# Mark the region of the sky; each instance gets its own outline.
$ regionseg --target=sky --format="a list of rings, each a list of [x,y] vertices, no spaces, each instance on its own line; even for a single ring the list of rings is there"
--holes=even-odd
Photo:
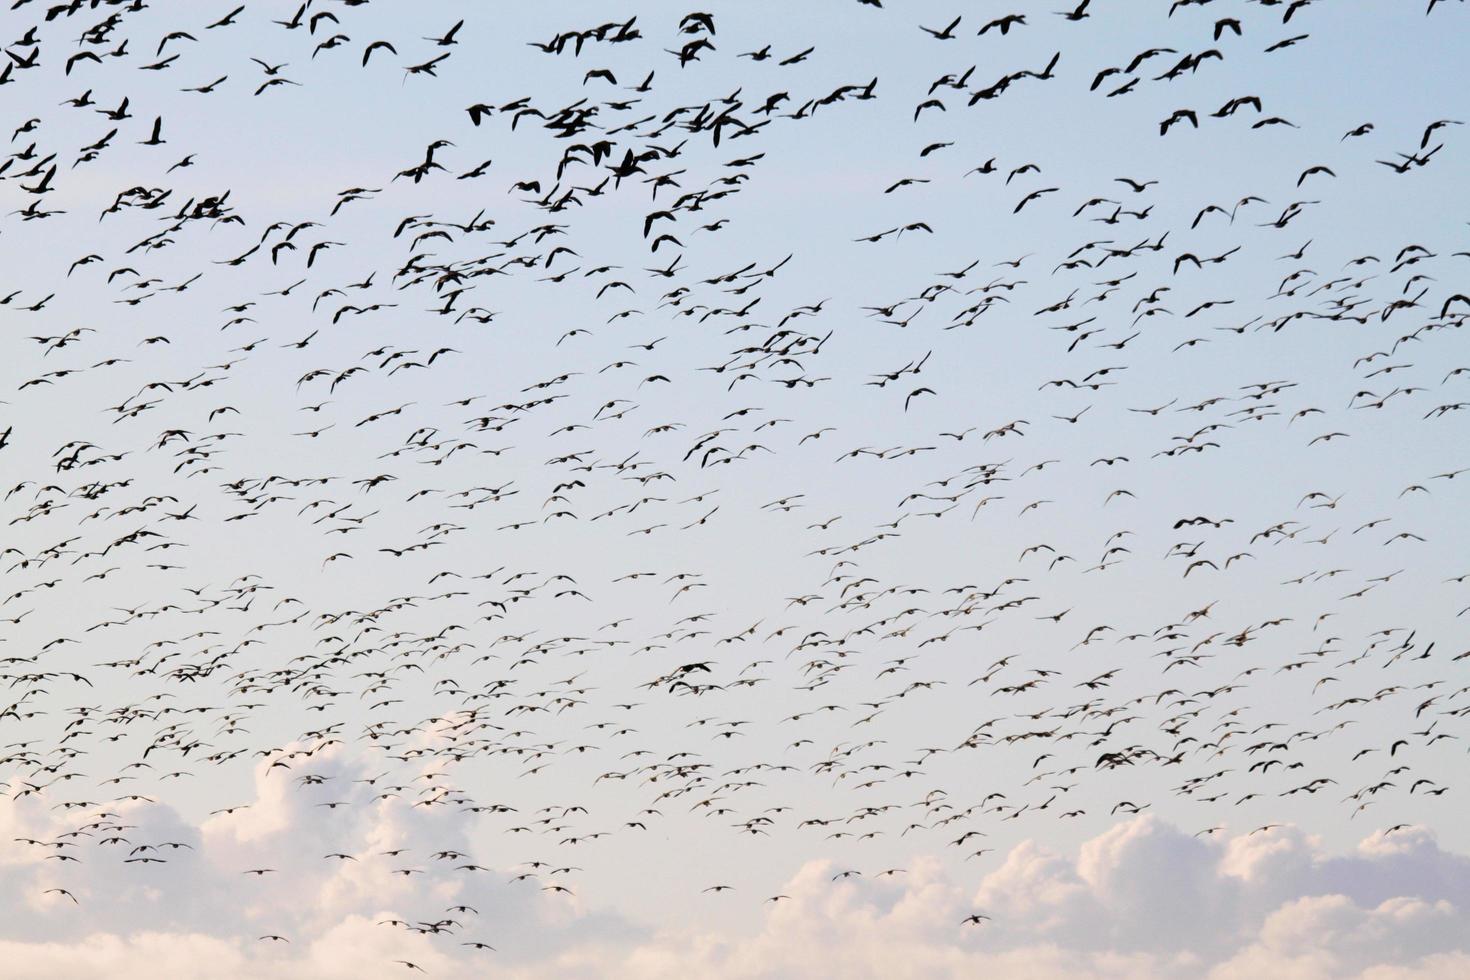
[[[1094,2],[1075,20],[1048,5],[835,0],[707,5],[309,3],[14,5],[0,17],[7,152],[0,165],[0,668],[0,868],[4,955],[20,976],[570,976],[1464,976],[1470,833],[1456,817],[1465,742],[1467,396],[1467,223],[1464,4]]]

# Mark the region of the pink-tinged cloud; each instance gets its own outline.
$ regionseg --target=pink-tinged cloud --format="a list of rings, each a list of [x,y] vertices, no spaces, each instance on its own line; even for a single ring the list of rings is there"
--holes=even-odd
[[[127,818],[143,828],[193,842],[196,852],[168,865],[157,887],[129,886],[101,861],[68,870],[68,885],[84,905],[43,891],[57,881],[50,863],[15,864],[3,870],[10,914],[24,917],[37,939],[0,943],[5,976],[30,980],[106,975],[111,980],[166,976],[227,980],[274,976],[329,980],[383,976],[404,959],[439,977],[569,978],[779,980],[814,977],[1039,980],[1275,980],[1460,980],[1470,972],[1470,857],[1441,851],[1431,833],[1417,827],[1368,837],[1351,853],[1329,854],[1310,836],[1291,826],[1234,836],[1194,837],[1149,816],[1121,823],[1064,855],[1027,840],[1014,847],[973,890],[961,886],[938,857],[918,858],[901,872],[882,876],[877,869],[834,881],[838,867],[820,859],[803,865],[753,924],[739,928],[714,918],[699,928],[672,930],[600,912],[590,903],[506,885],[504,871],[483,875],[430,868],[424,875],[386,878],[373,861],[323,862],[318,814],[270,791],[270,774],[260,773],[258,811],[192,828],[162,807],[141,806]],[[351,835],[365,853],[398,846],[422,851],[445,846],[446,825],[396,800],[358,807]],[[267,854],[296,858],[314,872],[294,875],[292,908],[306,911],[289,922],[278,917],[271,881],[253,893],[238,881],[237,865]],[[461,902],[476,907],[477,915],[458,915],[453,934],[426,934],[398,925]],[[199,915],[158,913],[180,889],[197,894]],[[126,893],[128,907],[100,906],[104,896]],[[497,950],[472,950],[460,943],[483,938]],[[962,921],[976,911],[990,917],[976,925]],[[289,942],[258,939],[261,935],[288,934]]]

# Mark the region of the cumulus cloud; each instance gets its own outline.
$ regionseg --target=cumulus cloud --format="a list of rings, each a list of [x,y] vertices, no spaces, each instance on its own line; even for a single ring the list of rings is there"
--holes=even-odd
[[[1017,845],[972,894],[954,885],[937,859],[917,863],[903,879],[830,881],[830,865],[810,863],[785,887],[790,899],[771,911],[755,935],[663,934],[619,959],[620,975],[630,977],[710,976],[735,980],[822,975],[852,977],[1132,978],[1238,980],[1246,978],[1445,978],[1470,976],[1470,922],[1465,889],[1470,883],[1470,859],[1441,851],[1426,830],[1368,837],[1351,855],[1326,855],[1314,839],[1291,826],[1221,840],[1197,839],[1148,816],[1119,824],[1066,856],[1029,842]],[[959,924],[973,909],[993,916],[979,927]]]
[[[490,967],[509,977],[764,980],[805,977],[1194,980],[1261,978],[1423,980],[1470,977],[1470,857],[1446,852],[1420,827],[1373,834],[1348,853],[1328,853],[1314,837],[1290,825],[1236,836],[1194,837],[1150,816],[1121,822],[1067,854],[1029,840],[1014,846],[978,884],[963,885],[943,857],[917,857],[903,873],[833,878],[839,867],[822,860],[804,864],[757,917],[677,929],[627,920],[579,897],[544,891],[545,877],[514,883],[512,869],[466,870],[474,858],[435,859],[434,853],[474,851],[451,807],[417,806],[414,795],[384,792],[361,762],[329,748],[313,761],[312,772],[328,777],[321,792],[298,792],[289,774],[261,763],[251,806],[192,824],[167,807],[141,800],[118,805],[111,822],[127,827],[128,844],[174,842],[166,864],[124,865],[121,856],[86,853],[83,863],[47,860],[54,848],[38,847],[0,869],[11,935],[35,938],[0,943],[5,976],[40,980],[104,974],[121,980],[164,975],[226,980],[285,975],[312,980],[344,980],[393,974],[405,960],[438,977],[480,977]],[[51,841],[63,825],[46,807],[22,802],[8,810],[6,832]],[[291,876],[242,876],[252,867],[290,867]],[[725,901],[754,902],[758,897],[737,893],[710,901],[712,913]],[[991,917],[977,925],[961,924],[974,911]],[[476,939],[497,947],[494,952],[461,945]],[[334,851],[351,852],[357,860],[323,859]],[[66,887],[81,904],[46,889]]]

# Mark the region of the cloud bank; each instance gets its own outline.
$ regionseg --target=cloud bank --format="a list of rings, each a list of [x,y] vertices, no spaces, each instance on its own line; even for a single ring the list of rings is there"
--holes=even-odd
[[[1328,854],[1314,838],[1291,825],[1232,836],[1196,837],[1148,815],[1123,822],[1065,854],[1026,840],[1005,854],[977,886],[962,886],[941,857],[920,857],[899,873],[837,876],[844,869],[821,859],[804,864],[750,925],[723,924],[721,910],[764,898],[739,892],[705,897],[710,919],[693,930],[630,921],[574,894],[547,891],[549,871],[512,883],[520,869],[479,868],[451,812],[416,806],[364,782],[345,757],[318,759],[318,771],[339,778],[351,806],[323,808],[260,767],[252,806],[192,826],[166,807],[141,801],[119,808],[113,822],[127,827],[128,842],[114,857],[81,846],[82,863],[49,860],[54,847],[35,847],[0,871],[11,935],[48,938],[0,942],[6,977],[43,980],[105,975],[116,980],[173,976],[218,980],[279,976],[324,980],[388,976],[579,978],[766,980],[813,977],[1193,980],[1330,980],[1426,980],[1470,977],[1470,857],[1441,850],[1431,832],[1415,826],[1367,837],[1350,853]],[[4,816],[10,836],[49,840],[62,826],[44,807],[16,805]],[[140,867],[121,860],[141,840],[168,862]],[[241,869],[287,866],[292,875],[242,875]],[[357,859],[323,859],[347,841]]]

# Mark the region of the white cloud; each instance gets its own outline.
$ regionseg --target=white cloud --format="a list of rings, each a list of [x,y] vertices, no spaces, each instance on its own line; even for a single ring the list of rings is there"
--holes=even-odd
[[[832,881],[826,862],[809,863],[782,890],[792,898],[773,909],[755,934],[732,936],[714,932],[659,935],[614,959],[603,953],[601,976],[628,977],[704,976],[729,980],[771,980],[819,975],[865,978],[971,977],[1178,980],[1208,976],[1211,980],[1381,978],[1428,980],[1470,975],[1470,917],[1463,897],[1470,882],[1470,860],[1440,851],[1427,831],[1402,831],[1387,841],[1377,834],[1345,857],[1324,854],[1314,839],[1290,826],[1222,840],[1197,839],[1147,816],[1119,824],[1066,857],[1028,841],[1014,848],[972,895],[950,882],[938,860],[917,862],[906,879]],[[979,927],[958,925],[976,908],[993,916]]]
[[[86,845],[83,864],[42,860],[47,849],[23,849],[0,873],[10,934],[38,938],[0,943],[5,976],[34,980],[104,974],[121,980],[166,975],[232,980],[271,975],[334,980],[415,974],[393,961],[409,960],[437,977],[480,977],[488,964],[509,977],[764,980],[805,977],[1156,980],[1273,978],[1391,980],[1432,980],[1470,976],[1470,858],[1441,851],[1431,833],[1418,827],[1369,836],[1348,854],[1330,854],[1311,836],[1291,826],[1236,836],[1194,837],[1149,816],[1120,823],[1066,855],[1029,840],[1011,849],[975,887],[961,886],[940,857],[917,857],[903,874],[832,879],[841,868],[822,860],[804,864],[781,889],[787,899],[763,907],[758,919],[675,930],[637,924],[529,883],[509,884],[511,873],[458,870],[474,859],[437,860],[433,851],[474,851],[453,808],[414,806],[411,793],[379,800],[364,764],[332,748],[312,759],[310,772],[330,777],[324,787],[298,787],[295,773],[261,763],[250,808],[192,825],[165,806],[140,802],[114,807],[130,842],[183,841],[163,865],[122,865],[123,851]],[[61,826],[43,805],[8,807],[5,831],[49,841]],[[430,922],[455,919],[452,933],[426,934],[382,922]],[[240,874],[250,866],[281,869],[260,879]],[[710,902],[752,902],[757,898],[737,892]],[[992,917],[979,926],[960,923],[976,910]],[[469,950],[470,940],[489,941],[497,952]],[[353,862],[322,858],[333,850],[354,854]],[[339,798],[352,804],[333,810],[316,804]],[[45,889],[69,888],[81,905]],[[258,940],[264,933],[285,935],[290,943]],[[444,911],[455,905],[471,905],[477,913]]]

